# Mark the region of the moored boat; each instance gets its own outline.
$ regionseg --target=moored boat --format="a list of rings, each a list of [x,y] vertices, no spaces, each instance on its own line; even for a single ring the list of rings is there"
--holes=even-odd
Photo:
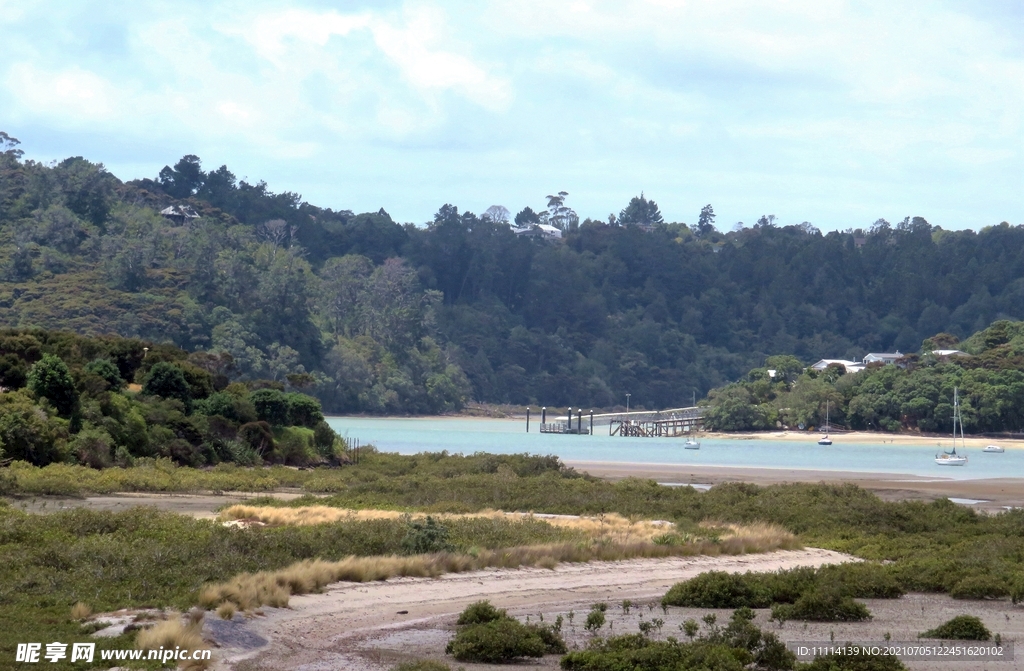
[[[957,428],[959,424],[961,446],[965,449],[963,429],[958,397],[958,390],[955,386],[954,391],[953,439],[953,447],[951,452],[943,452],[935,455],[935,463],[939,465],[950,466],[962,466],[967,464],[968,460],[967,456],[963,455],[957,454],[956,450],[957,440]]]

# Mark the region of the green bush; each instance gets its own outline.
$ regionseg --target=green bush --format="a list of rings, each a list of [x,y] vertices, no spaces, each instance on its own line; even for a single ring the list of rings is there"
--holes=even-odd
[[[858,598],[892,599],[901,597],[906,592],[888,567],[874,562],[850,562],[841,564],[821,566],[817,571],[816,581],[820,585],[831,585],[847,596]]]
[[[991,633],[978,617],[969,615],[960,615],[935,628],[922,633],[921,638],[929,638],[951,640],[964,640],[987,641],[991,639]]]
[[[737,608],[745,606],[753,608],[761,608],[769,606],[772,602],[772,593],[762,579],[754,578],[752,574],[742,575],[710,570],[684,582],[675,584],[665,595],[662,600],[662,605],[705,608]]]
[[[958,599],[976,599],[1001,598],[1010,595],[1011,589],[1007,579],[989,575],[969,575],[961,580],[949,590],[949,596]]]
[[[44,354],[41,360],[35,363],[29,371],[27,379],[27,386],[36,395],[47,399],[62,417],[69,417],[77,409],[79,401],[78,393],[69,369],[62,359],[50,354]]]
[[[283,426],[289,424],[289,403],[287,395],[277,389],[260,389],[251,393],[249,399],[255,410],[258,420],[265,422],[273,426]]]
[[[599,609],[592,609],[588,614],[585,623],[585,629],[588,631],[595,632],[599,629],[604,626],[606,619],[604,612]]]
[[[489,663],[507,663],[526,657],[538,658],[543,656],[547,648],[545,642],[535,630],[511,618],[502,618],[489,622],[468,626],[460,630],[449,642],[446,647],[446,653],[452,655],[457,661]]]
[[[457,620],[457,625],[472,625],[485,623],[509,617],[507,613],[504,609],[497,609],[487,600],[482,600],[473,603],[466,607]]]
[[[855,601],[838,589],[819,587],[803,594],[792,604],[777,604],[772,607],[772,618],[779,621],[794,620],[822,622],[853,622],[871,619],[871,613],[865,605]]]
[[[145,377],[142,392],[145,394],[180,400],[188,409],[192,399],[192,390],[181,368],[167,361],[162,361],[153,365]]]
[[[427,516],[423,522],[412,520],[408,522],[407,532],[401,543],[402,553],[409,555],[443,552],[450,552],[454,550],[454,546],[449,541],[449,529],[431,516]]]

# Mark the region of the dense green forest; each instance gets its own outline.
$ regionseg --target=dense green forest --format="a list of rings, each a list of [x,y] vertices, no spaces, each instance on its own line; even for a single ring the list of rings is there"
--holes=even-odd
[[[230,382],[222,372],[222,358],[202,351],[190,354],[174,346],[112,336],[94,337],[39,330],[0,329],[0,458],[0,465],[15,460],[42,466],[52,463],[79,463],[96,468],[133,465],[140,459],[168,459],[187,467],[231,463],[250,466],[273,462],[301,466],[323,463],[338,463],[344,456],[344,445],[324,420],[319,401],[305,394],[284,391],[284,385],[265,380],[248,383]]]
[[[670,407],[740,378],[771,354],[791,354],[806,364],[823,357],[857,358],[870,351],[918,351],[922,340],[942,331],[964,338],[999,319],[1024,319],[1024,227],[1001,223],[978,232],[943,230],[916,216],[893,225],[881,219],[858,230],[822,233],[809,223],[781,227],[770,214],[750,226],[717,226],[712,206],[705,206],[694,225],[664,222],[656,203],[641,194],[608,220],[579,219],[562,192],[546,199],[548,207],[525,207],[513,218],[520,224],[547,222],[564,230],[562,241],[547,241],[514,234],[507,209],[495,206],[480,216],[444,204],[426,225],[398,224],[384,211],[359,214],[316,207],[295,194],[240,180],[225,166],[208,171],[190,154],[154,178],[124,182],[80,156],[49,165],[24,159],[14,138],[0,137],[0,324],[140,338],[221,356],[224,374],[234,380],[273,380],[316,395],[331,412],[434,413],[457,409],[468,400],[602,407],[621,405],[628,391],[635,406]],[[158,213],[169,205],[190,208],[168,218]]]
[[[830,424],[864,430],[947,432],[952,430],[954,388],[958,388],[964,429],[969,432],[1024,431],[1024,322],[999,321],[962,342],[946,332],[924,341],[923,354],[910,354],[893,364],[872,363],[860,372],[848,374],[842,364],[833,364],[822,371],[805,368],[794,356],[769,356],[765,366],[750,370],[745,380],[711,391],[707,416],[708,425],[721,430],[754,430],[781,427],[810,427],[825,423],[827,404]],[[932,351],[955,348],[966,355],[936,356]]]

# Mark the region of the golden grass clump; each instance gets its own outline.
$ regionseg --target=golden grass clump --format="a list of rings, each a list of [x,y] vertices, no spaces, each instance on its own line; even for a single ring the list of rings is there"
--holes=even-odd
[[[234,603],[230,601],[222,602],[217,609],[217,613],[220,618],[224,620],[232,620],[237,610],[237,609]]]
[[[230,581],[205,586],[199,596],[199,605],[210,610],[228,603],[243,611],[250,611],[260,606],[287,607],[290,596],[322,591],[325,586],[334,582],[368,582],[397,577],[431,577],[492,567],[512,569],[527,566],[554,569],[558,564],[678,556],[737,554],[799,548],[799,544],[794,536],[780,527],[768,524],[747,525],[708,525],[716,534],[711,538],[693,537],[681,543],[658,544],[646,539],[615,543],[603,537],[584,542],[523,546],[509,548],[477,550],[474,554],[440,553],[409,556],[351,556],[335,562],[307,559],[280,570],[238,575]],[[610,522],[627,529],[637,525],[622,518],[622,522]],[[665,527],[655,526],[661,532]]]
[[[173,650],[179,647],[183,650],[195,651],[209,648],[202,637],[202,613],[191,613],[184,619],[180,613],[171,612],[166,619],[149,628],[140,630],[136,639],[136,647],[145,650]],[[179,668],[189,671],[202,671],[209,668],[211,664],[211,660],[188,660],[179,662]]]
[[[475,513],[458,514],[446,513],[430,513],[437,520],[475,519],[540,520],[556,527],[582,532],[592,538],[619,543],[648,541],[675,526],[672,522],[651,520],[634,520],[615,513],[592,516],[558,515],[538,515],[527,513],[487,510]],[[228,507],[221,512],[219,519],[224,523],[236,521],[256,522],[270,526],[301,526],[332,523],[347,521],[394,520],[406,518],[417,520],[425,518],[429,513],[410,513],[391,510],[365,509],[359,510],[338,508],[327,506],[309,506],[290,508],[267,506],[250,506],[239,504]]]
[[[75,621],[80,621],[89,618],[92,614],[92,608],[87,604],[79,600],[71,609],[71,619]]]

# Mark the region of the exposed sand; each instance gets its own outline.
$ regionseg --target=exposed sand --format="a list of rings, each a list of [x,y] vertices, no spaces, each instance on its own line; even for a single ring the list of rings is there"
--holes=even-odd
[[[561,565],[553,569],[493,570],[443,576],[437,579],[405,578],[370,584],[338,583],[323,594],[292,598],[289,609],[265,609],[266,616],[231,623],[218,656],[217,668],[238,671],[326,671],[336,669],[384,671],[398,662],[424,658],[453,662],[442,651],[454,631],[457,614],[470,603],[485,598],[519,618],[552,622],[560,614],[564,619],[563,630],[569,649],[584,648],[590,636],[582,626],[588,610],[596,601],[609,604],[604,635],[637,632],[640,620],[659,618],[665,623],[655,637],[682,636],[678,627],[684,620],[714,613],[723,625],[731,613],[725,610],[671,608],[663,613],[658,600],[671,585],[707,570],[764,571],[847,561],[849,557],[825,550],[811,549],[744,556],[683,558]],[[914,642],[919,633],[962,613],[977,615],[1006,642],[1024,639],[1024,614],[1007,601],[955,601],[943,595],[911,594],[897,600],[864,600],[875,617],[869,622],[824,624],[791,622],[781,625],[769,621],[769,611],[758,611],[756,623],[764,629],[774,631],[785,641],[883,642],[887,633],[893,641]],[[1024,669],[1024,658],[1012,663],[906,662],[910,669]],[[558,668],[558,655],[527,662],[521,665],[544,670]],[[505,666],[458,663],[469,670],[510,668]],[[635,602],[628,614],[621,606],[624,598]]]
[[[409,656],[443,658],[443,649],[458,613],[475,600],[488,599],[497,606],[520,614],[577,611],[576,626],[581,629],[589,605],[597,601],[620,604],[623,599],[644,600],[659,599],[672,584],[708,570],[765,571],[849,561],[846,555],[818,548],[751,555],[677,558],[559,565],[552,569],[498,569],[447,575],[437,578],[402,578],[374,583],[334,583],[324,594],[292,597],[289,609],[265,609],[266,616],[249,620],[248,629],[271,642],[259,651],[222,648],[219,666],[244,671],[326,671],[335,669],[382,670]],[[551,656],[540,668],[557,668],[557,658]],[[465,665],[467,669],[494,668],[484,665]]]

